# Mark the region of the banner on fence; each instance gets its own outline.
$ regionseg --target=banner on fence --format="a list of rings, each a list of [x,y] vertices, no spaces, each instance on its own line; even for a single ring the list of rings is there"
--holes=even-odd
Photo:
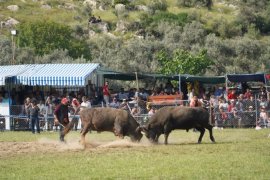
[[[5,118],[5,123],[4,121],[5,125],[5,129],[7,130],[10,130],[10,113],[9,102],[4,102],[0,103],[0,116]],[[3,121],[0,122],[3,123]],[[0,125],[1,127],[3,126],[1,125]]]

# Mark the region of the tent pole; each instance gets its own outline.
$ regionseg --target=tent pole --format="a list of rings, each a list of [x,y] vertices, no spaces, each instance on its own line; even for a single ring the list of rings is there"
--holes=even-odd
[[[264,81],[265,87],[267,94],[267,98],[269,101],[270,96],[269,98],[269,94],[267,88],[267,80],[265,72],[264,74]]]
[[[181,74],[179,74],[179,93],[183,92],[181,90]]]
[[[138,77],[137,72],[135,72],[136,80],[137,92],[139,90]]]
[[[226,77],[225,80],[225,86],[226,90],[225,88],[226,92],[226,97],[227,95],[226,99],[228,102],[228,83],[227,85],[228,79],[227,74],[224,76]]]

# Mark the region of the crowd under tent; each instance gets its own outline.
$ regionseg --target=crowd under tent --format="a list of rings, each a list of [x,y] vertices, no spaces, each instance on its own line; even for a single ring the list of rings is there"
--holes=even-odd
[[[31,90],[38,87],[42,90],[50,92],[51,88],[61,91],[65,88],[69,91],[75,91],[81,88],[85,88],[90,82],[97,85],[103,85],[103,77],[101,77],[95,72],[101,65],[94,63],[86,63],[84,64],[34,64],[18,65],[0,66],[0,84],[8,93],[8,101],[0,102],[0,114],[6,116],[6,120],[5,124],[7,129],[9,129],[10,119],[9,120],[10,112],[11,98],[10,93],[12,89],[22,87],[27,90]],[[7,94],[5,92],[5,97]]]

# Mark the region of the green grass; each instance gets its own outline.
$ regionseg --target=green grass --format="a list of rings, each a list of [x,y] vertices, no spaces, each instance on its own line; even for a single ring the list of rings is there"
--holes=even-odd
[[[13,152],[8,155],[4,156],[0,154],[0,179],[70,179],[74,178],[81,179],[253,179],[269,179],[270,175],[269,167],[270,163],[270,138],[266,138],[270,132],[269,128],[258,131],[251,129],[227,129],[223,130],[214,130],[214,135],[218,143],[212,144],[207,131],[201,145],[196,143],[199,134],[191,131],[187,133],[184,131],[174,131],[169,138],[169,145],[163,145],[163,136],[160,137],[160,144],[156,145],[148,145],[148,140],[144,137],[141,142],[142,146],[120,146],[103,148],[95,147],[88,147],[84,150],[80,149],[68,149],[61,151],[56,150],[62,145],[57,146],[50,151],[36,150],[31,147],[21,147],[26,149],[20,153]],[[12,142],[16,145],[25,142],[30,142],[34,143],[44,138],[57,142],[58,137],[58,133],[43,132],[39,135],[33,135],[29,132],[0,132],[0,147],[3,148],[1,144]],[[94,132],[87,135],[87,142],[99,142],[105,144],[117,140],[112,133],[108,133],[104,132],[99,134]],[[72,139],[79,139],[79,132],[71,132],[67,137],[68,142]],[[19,151],[17,147],[13,151]]]

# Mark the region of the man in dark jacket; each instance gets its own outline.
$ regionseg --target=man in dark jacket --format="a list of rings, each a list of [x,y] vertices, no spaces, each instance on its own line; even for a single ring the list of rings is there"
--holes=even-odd
[[[38,106],[37,107],[37,103],[36,99],[33,99],[31,102],[29,109],[29,116],[31,117],[29,117],[31,121],[31,130],[34,135],[35,133],[35,126],[36,128],[37,133],[40,133],[39,114],[40,110]]]
[[[68,126],[69,124],[68,108],[69,100],[67,98],[63,98],[60,104],[56,106],[54,113],[54,115],[55,121],[54,119],[55,125],[60,125],[60,141],[64,142],[64,138],[65,134],[67,134],[69,130],[70,130]]]

